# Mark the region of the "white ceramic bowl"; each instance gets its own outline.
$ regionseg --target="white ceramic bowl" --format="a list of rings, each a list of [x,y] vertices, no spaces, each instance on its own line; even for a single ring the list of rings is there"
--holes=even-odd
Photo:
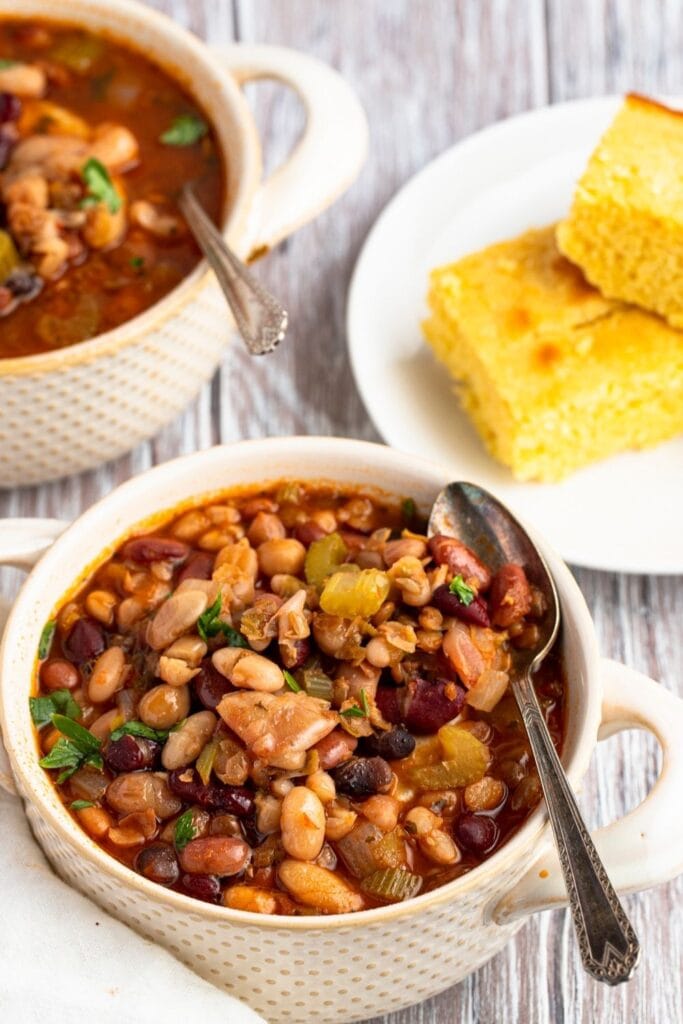
[[[425,511],[448,477],[440,467],[383,447],[362,442],[321,438],[287,438],[237,443],[173,461],[130,480],[84,514],[60,535],[33,568],[11,612],[0,653],[0,709],[4,738],[18,787],[25,800],[29,819],[44,850],[60,875],[137,931],[168,948],[205,978],[246,1001],[272,1022],[327,1023],[361,1019],[394,1010],[435,994],[479,967],[505,944],[530,912],[567,902],[544,811],[540,807],[513,838],[485,863],[463,877],[406,903],[345,916],[287,918],[262,916],[203,904],[154,884],[112,859],[82,832],[63,807],[48,776],[41,770],[27,702],[41,629],[64,594],[103,553],[103,547],[128,535],[139,521],[194,497],[200,480],[205,494],[240,484],[290,477],[356,483],[414,497]],[[622,819],[596,833],[596,842],[618,890],[637,890],[670,879],[683,869],[683,826],[679,812],[683,775],[683,703],[652,681],[616,663],[600,660],[588,611],[570,572],[546,543],[539,541],[557,584],[563,616],[562,642],[568,683],[568,723],[563,760],[572,784],[578,788],[599,735],[637,726],[653,731],[663,747],[663,770],[657,784],[642,805]],[[0,563],[29,565],[64,526],[48,520],[0,523]]]
[[[96,0],[0,0],[0,17],[38,17],[79,24],[95,32],[103,32],[144,53],[165,68],[195,96],[215,127],[225,167],[223,233],[240,256],[264,252],[324,209],[354,180],[366,156],[367,126],[364,114],[352,91],[334,70],[308,56],[280,47],[236,45],[212,49],[150,7],[128,0],[106,3]],[[171,420],[212,376],[233,328],[227,305],[204,261],[175,290],[145,312],[115,329],[80,344],[44,354],[0,360],[0,488],[28,484],[85,470],[127,451]],[[275,78],[294,89],[303,102],[307,117],[305,132],[290,157],[269,179],[262,181],[261,153],[256,127],[239,85],[258,78]]]

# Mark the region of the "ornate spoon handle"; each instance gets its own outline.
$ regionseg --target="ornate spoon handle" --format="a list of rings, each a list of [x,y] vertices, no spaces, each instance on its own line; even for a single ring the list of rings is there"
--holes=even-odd
[[[585,825],[543,718],[529,671],[512,681],[513,691],[525,724],[535,759],[555,837],[584,968],[596,979],[612,986],[630,979],[637,965],[640,953],[639,941],[607,874]]]
[[[215,274],[231,309],[241,335],[251,355],[260,355],[270,353],[285,336],[288,320],[287,313],[277,300],[258,282],[245,265],[231,250],[189,187],[185,185],[181,192],[179,205],[198,243]]]

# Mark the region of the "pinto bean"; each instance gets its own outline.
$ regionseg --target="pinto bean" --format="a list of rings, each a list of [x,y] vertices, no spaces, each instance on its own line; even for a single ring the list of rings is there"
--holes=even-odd
[[[95,663],[88,685],[88,697],[92,703],[102,703],[111,699],[116,692],[122,688],[128,669],[123,650],[119,647],[110,647],[101,654]]]
[[[325,913],[345,913],[360,910],[364,905],[363,897],[345,880],[330,871],[315,864],[288,859],[281,863],[278,870],[278,876],[281,883],[296,900],[305,906],[311,907]]]
[[[492,579],[489,596],[492,621],[495,626],[506,628],[521,620],[530,612],[532,604],[532,592],[525,571],[521,566],[514,564],[506,564],[501,567]]]
[[[164,819],[178,813],[182,806],[181,802],[171,791],[165,777],[148,771],[136,771],[117,776],[108,786],[106,792],[107,803],[120,814],[127,814],[152,809],[159,818]]]
[[[158,609],[148,628],[147,635],[147,641],[154,650],[160,650],[167,647],[194,626],[200,616],[206,609],[208,602],[207,594],[198,590],[186,590],[171,595]]]
[[[212,735],[217,721],[216,715],[212,711],[206,710],[189,716],[184,723],[177,731],[170,733],[162,752],[162,766],[170,771],[187,766],[197,758],[201,751]]]
[[[341,729],[335,729],[317,743],[313,748],[318,754],[320,768],[325,770],[333,768],[345,761],[350,759],[358,743],[357,739]]]
[[[306,861],[313,860],[320,854],[325,838],[325,813],[323,805],[318,796],[306,786],[294,786],[283,799],[280,823],[283,847],[288,854],[298,860]]]
[[[63,659],[55,658],[44,661],[40,668],[40,682],[47,690],[74,689],[80,684],[80,676],[78,671],[72,663]]]
[[[259,545],[257,552],[259,567],[262,573],[269,577],[278,574],[285,574],[299,576],[303,569],[306,553],[306,549],[302,543],[294,538],[284,538],[265,541]]]
[[[240,873],[249,863],[252,851],[244,840],[230,836],[208,836],[191,840],[178,855],[182,869],[190,874],[230,876]]]
[[[247,533],[247,538],[252,545],[256,547],[265,542],[270,540],[281,539],[286,536],[286,530],[279,516],[269,512],[261,511],[256,514],[249,527]]]
[[[470,548],[457,539],[443,535],[435,535],[429,539],[429,547],[434,560],[438,565],[445,564],[453,574],[461,574],[466,581],[471,581],[475,583],[478,591],[485,591],[491,583],[491,574],[489,570]]]
[[[170,729],[186,717],[190,709],[190,696],[188,686],[177,687],[166,684],[160,684],[151,689],[142,697],[138,709],[139,718],[147,725],[156,729]]]

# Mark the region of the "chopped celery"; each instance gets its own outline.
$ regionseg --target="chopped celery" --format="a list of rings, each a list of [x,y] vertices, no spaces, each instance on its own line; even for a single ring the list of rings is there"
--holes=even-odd
[[[409,872],[404,868],[394,868],[376,871],[361,882],[361,888],[364,893],[379,900],[390,902],[399,902],[416,896],[420,891],[422,884],[422,878]]]
[[[196,763],[196,768],[203,784],[208,785],[218,750],[218,741],[212,740],[205,745],[198,757]]]
[[[337,570],[344,561],[348,553],[346,546],[339,533],[334,532],[316,541],[312,542],[307,551],[305,562],[305,574],[307,582],[321,587],[327,577]]]
[[[384,869],[397,868],[406,864],[406,849],[404,835],[401,829],[397,828],[381,837],[377,842],[372,844],[372,855],[378,867]]]
[[[443,757],[447,760],[469,759],[476,758],[483,763],[488,763],[489,755],[488,748],[467,729],[461,727],[456,724],[448,724],[441,727],[437,734],[443,753]]]
[[[0,282],[3,282],[17,266],[20,263],[18,254],[12,238],[10,234],[4,230],[0,230]]]
[[[309,696],[327,701],[331,701],[333,696],[333,681],[318,665],[310,668],[304,668],[299,674],[304,688]]]
[[[472,749],[466,756],[462,755],[456,760],[441,761],[437,764],[412,768],[406,773],[409,780],[417,787],[422,790],[447,789],[463,787],[479,781],[485,775],[489,760],[487,748],[473,737],[472,738],[480,750]]]
[[[356,573],[335,572],[326,582],[320,597],[320,606],[325,613],[352,619],[356,616],[369,617],[376,613],[388,596],[390,589],[390,580],[386,573],[376,569],[366,569]]]
[[[49,55],[52,60],[67,67],[78,74],[86,74],[104,52],[104,41],[98,37],[84,33],[76,33],[64,36],[51,48]]]

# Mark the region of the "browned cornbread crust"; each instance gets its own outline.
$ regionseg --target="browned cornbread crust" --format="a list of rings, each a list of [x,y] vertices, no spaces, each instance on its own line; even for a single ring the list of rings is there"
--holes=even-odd
[[[426,339],[455,382],[456,392],[491,453],[521,479],[554,481],[593,461],[626,449],[648,446],[683,431],[683,335],[652,314],[602,297],[557,250],[553,225],[492,246],[432,273],[428,300],[431,313],[423,326]]]
[[[569,217],[558,225],[557,236],[559,249],[583,270],[587,278],[607,296],[634,303],[664,316],[675,326],[683,326],[683,114],[639,95],[629,95],[595,150],[577,187]]]

